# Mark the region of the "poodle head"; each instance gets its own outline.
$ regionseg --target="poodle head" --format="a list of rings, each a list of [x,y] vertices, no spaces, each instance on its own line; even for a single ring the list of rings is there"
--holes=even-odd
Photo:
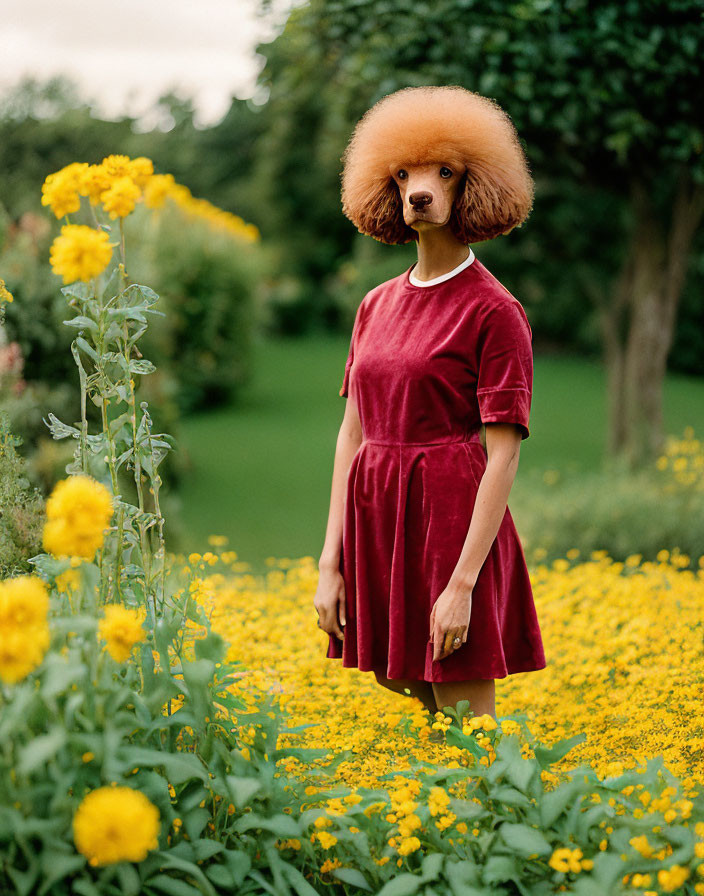
[[[381,99],[359,120],[342,158],[342,204],[343,212],[361,232],[389,245],[417,241],[419,229],[448,224],[454,236],[464,244],[483,241],[509,232],[527,219],[533,204],[533,181],[515,127],[506,112],[493,100],[458,86],[407,87]]]

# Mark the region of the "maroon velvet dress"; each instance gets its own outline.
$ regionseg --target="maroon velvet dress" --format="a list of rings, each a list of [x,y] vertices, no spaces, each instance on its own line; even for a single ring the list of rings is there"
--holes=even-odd
[[[330,634],[327,658],[341,658],[343,666],[378,672],[388,678],[438,682],[504,678],[509,674],[544,669],[546,661],[524,553],[508,506],[474,588],[467,641],[444,658],[434,662],[429,623],[432,606],[448,583],[461,553],[487,457],[478,436],[482,422],[518,423],[523,439],[527,438],[533,379],[532,333],[523,307],[470,251],[469,259],[453,271],[422,286],[413,285],[412,268],[368,292],[356,314],[340,395],[354,398],[364,437],[350,464],[345,495],[340,567],[346,591],[346,622],[343,641]]]

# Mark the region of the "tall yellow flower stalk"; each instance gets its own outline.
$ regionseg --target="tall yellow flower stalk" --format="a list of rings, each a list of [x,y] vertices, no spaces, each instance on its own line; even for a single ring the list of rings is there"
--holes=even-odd
[[[23,679],[41,663],[50,643],[50,636],[47,618],[49,603],[48,589],[45,583],[35,575],[24,575],[0,582],[0,681],[13,684]]]
[[[43,545],[46,551],[58,557],[76,556],[89,560],[93,559],[97,550],[103,545],[104,536],[114,512],[112,495],[106,487],[90,476],[76,475],[59,482],[54,488],[46,504],[47,519],[43,532]]]

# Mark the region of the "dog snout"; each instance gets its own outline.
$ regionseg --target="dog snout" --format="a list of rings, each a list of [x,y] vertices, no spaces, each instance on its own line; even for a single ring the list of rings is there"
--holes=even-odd
[[[433,201],[433,197],[431,193],[426,191],[421,191],[410,194],[409,198],[409,203],[417,210],[421,210],[430,205]]]

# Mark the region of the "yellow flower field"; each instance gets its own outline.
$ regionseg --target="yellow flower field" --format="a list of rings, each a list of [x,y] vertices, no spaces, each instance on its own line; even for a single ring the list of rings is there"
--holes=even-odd
[[[598,551],[585,561],[556,560],[551,567],[537,565],[531,575],[548,663],[546,670],[512,676],[497,682],[497,717],[525,712],[533,735],[546,745],[581,731],[588,736],[556,766],[561,772],[588,761],[601,777],[615,775],[659,754],[688,790],[704,780],[704,728],[700,703],[704,681],[704,556],[693,569],[685,569],[690,558],[662,551],[657,562],[642,562],[637,555],[620,564]],[[216,565],[215,554],[190,555],[193,594],[212,616],[212,625],[230,644],[228,659],[242,661],[244,673],[236,689],[244,694],[258,690],[276,692],[289,713],[291,726],[315,723],[290,742],[304,746],[329,748],[331,754],[348,749],[353,755],[339,766],[339,779],[348,786],[379,786],[375,776],[408,768],[408,756],[451,765],[467,759],[459,748],[427,742],[433,720],[417,700],[379,688],[372,673],[342,668],[340,660],[326,659],[327,636],[316,627],[313,602],[318,569],[313,558],[270,560],[271,570],[265,577],[255,577],[234,551],[225,551]]]

